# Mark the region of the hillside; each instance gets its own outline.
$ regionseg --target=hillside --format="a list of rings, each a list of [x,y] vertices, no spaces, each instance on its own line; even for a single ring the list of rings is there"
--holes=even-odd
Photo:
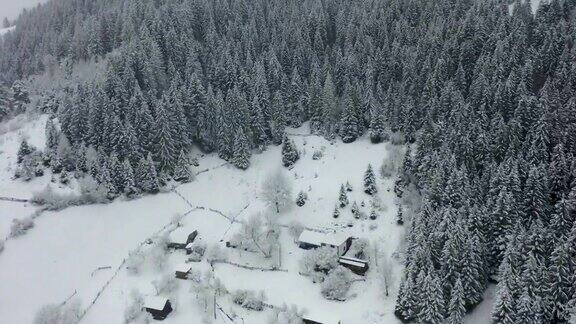
[[[250,216],[268,210],[262,199],[261,185],[268,173],[280,167],[280,147],[272,147],[261,154],[255,155],[250,169],[242,171],[227,165],[222,167],[222,160],[212,155],[201,157],[197,170],[209,170],[198,175],[196,181],[175,188],[187,201],[171,191],[131,201],[117,201],[104,205],[72,207],[56,212],[45,212],[35,220],[35,226],[25,235],[8,241],[0,258],[0,277],[6,279],[1,298],[0,311],[12,323],[30,322],[41,305],[63,301],[75,292],[84,309],[120,264],[138,245],[168,224],[175,214],[185,214],[181,222],[185,229],[198,230],[200,239],[207,244],[222,244],[231,237]],[[340,185],[349,181],[354,190],[349,195],[350,201],[365,202],[364,212],[369,213],[370,197],[362,192],[362,176],[369,162],[378,169],[388,152],[386,144],[373,145],[366,139],[347,145],[337,141],[334,145],[317,136],[292,136],[302,155],[293,168],[285,171],[293,184],[294,197],[299,190],[307,191],[309,201],[301,208],[294,204],[289,211],[276,216],[279,224],[284,225],[297,221],[307,227],[330,231],[334,230],[381,244],[381,258],[396,252],[404,228],[396,224],[391,180],[378,180],[378,198],[383,202],[377,220],[355,220],[347,206],[336,220],[332,216]],[[281,268],[288,271],[264,272],[239,268],[224,264],[215,265],[215,274],[229,290],[246,289],[265,292],[267,303],[278,306],[284,303],[314,312],[335,315],[345,323],[367,322],[378,323],[394,321],[393,310],[400,268],[397,259],[392,262],[395,281],[389,297],[384,298],[376,266],[369,272],[365,281],[353,283],[348,302],[329,302],[320,295],[320,285],[299,274],[298,263],[306,251],[297,247],[286,228],[281,228]],[[123,266],[84,318],[85,323],[121,322],[132,289],[138,289],[143,295],[155,295],[151,281],[172,273],[175,265],[185,262],[186,256],[182,251],[172,251],[161,272],[146,267],[139,275],[132,275]],[[180,281],[173,299],[178,306],[177,311],[167,319],[168,324],[200,320],[197,303],[188,281]],[[3,167],[2,194],[26,198],[43,186],[35,182],[49,182],[49,175],[30,183],[8,180],[9,169]],[[272,263],[253,253],[228,249],[229,260],[239,263],[267,267]],[[231,305],[229,297],[224,296],[217,301],[229,313],[238,313],[248,322],[260,322],[271,314],[247,311]],[[3,147],[8,162],[15,157],[13,139],[19,135],[11,133],[3,136]],[[22,205],[7,202],[0,205],[3,215],[18,213]],[[206,210],[193,210],[188,204],[216,209],[235,219],[234,223],[217,213]],[[26,308],[21,298],[10,298],[12,291],[27,291]],[[41,131],[32,123],[18,133],[32,135]],[[312,153],[323,148],[325,152],[321,160],[312,160]],[[209,269],[208,264],[204,261],[193,265],[194,269]],[[307,130],[303,128],[289,131],[296,134],[304,134]],[[96,271],[99,266],[112,268]]]

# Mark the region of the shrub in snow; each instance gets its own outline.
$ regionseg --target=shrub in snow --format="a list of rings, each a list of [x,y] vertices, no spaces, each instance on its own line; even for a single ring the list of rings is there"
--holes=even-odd
[[[157,295],[168,295],[172,293],[177,287],[177,282],[175,278],[172,274],[165,274],[159,279],[152,281],[152,285],[154,286]]]
[[[79,180],[80,193],[81,197],[82,204],[90,204],[105,203],[109,202],[108,197],[108,191],[106,187],[100,184],[89,175]]]
[[[308,251],[300,262],[300,272],[304,274],[311,274],[314,272],[318,272],[327,273],[338,265],[338,255],[336,249],[331,248],[326,246],[322,247]]]
[[[321,286],[321,292],[323,296],[327,299],[332,300],[339,300],[341,301],[346,300],[346,296],[349,290],[351,285],[352,276],[350,270],[341,266],[339,266],[329,272]]]
[[[296,241],[299,237],[302,232],[303,232],[304,228],[304,227],[301,223],[296,221],[293,221],[288,224],[289,233],[292,238]]]
[[[184,215],[179,213],[174,215],[173,215],[171,219],[171,224],[176,226],[180,226]]]
[[[299,153],[293,140],[291,140],[286,137],[284,137],[282,149],[282,161],[284,166],[286,167],[290,167],[295,164],[298,159],[300,158]]]
[[[143,264],[145,260],[145,256],[141,250],[135,250],[137,251],[130,252],[128,257],[126,261],[126,267],[129,273],[132,274],[136,274],[140,273]]]
[[[378,218],[378,214],[377,214],[376,210],[372,209],[370,215],[370,219],[372,220],[376,220]]]
[[[301,207],[304,206],[308,198],[307,194],[303,191],[300,191],[298,194],[296,201],[297,206]]]
[[[142,295],[136,290],[132,290],[129,298],[129,303],[127,307],[124,311],[124,323],[131,323],[140,322],[144,318],[146,313],[143,309],[144,303],[144,299]]]
[[[155,270],[160,271],[164,269],[167,258],[167,249],[168,241],[167,237],[165,235],[154,238],[154,246],[150,250],[147,256],[149,262]]]
[[[32,218],[30,217],[26,217],[28,218],[18,219],[13,219],[12,222],[10,234],[11,237],[15,237],[20,236],[24,234],[30,229],[34,226],[34,222]]]
[[[197,243],[192,246],[188,260],[192,262],[200,262],[205,253],[206,249],[206,245],[202,243]]]
[[[77,205],[79,204],[79,197],[72,194],[60,194],[55,192],[49,184],[40,191],[36,192],[32,194],[31,202],[35,204],[42,205],[49,210],[60,210],[70,206]]]
[[[295,304],[288,308],[285,304],[278,308],[273,310],[272,315],[268,318],[267,324],[302,324],[302,312],[298,310],[297,306]]]
[[[232,299],[233,303],[241,306],[244,308],[257,311],[262,311],[264,308],[264,295],[262,291],[257,295],[252,291],[242,290],[238,290],[232,293]]]
[[[257,214],[250,217],[247,222],[242,223],[240,231],[234,235],[231,241],[233,245],[248,251],[259,252],[263,254],[265,258],[271,258],[273,250],[278,244],[278,240],[280,232],[278,225],[274,222],[274,218],[261,216]]]
[[[315,150],[312,156],[312,159],[315,160],[320,160],[323,156],[323,152],[320,150]]]
[[[390,135],[390,142],[394,145],[402,145],[405,143],[405,139],[404,135],[399,132],[392,132]]]
[[[227,257],[226,253],[222,248],[220,244],[214,243],[214,244],[208,247],[207,249],[206,256],[206,260],[211,264],[217,262],[226,261]]]
[[[33,323],[36,324],[75,324],[79,322],[81,314],[80,303],[79,301],[74,299],[69,301],[63,305],[47,305],[42,307],[35,315]]]
[[[350,248],[347,254],[352,256],[356,258],[367,260],[369,256],[368,250],[369,248],[369,243],[367,239],[361,238],[360,239],[356,239],[352,241]]]
[[[4,240],[0,240],[0,253],[4,250],[5,242]]]
[[[380,174],[382,178],[390,178],[396,175],[399,165],[401,165],[401,161],[402,157],[401,150],[399,146],[392,146],[388,145],[388,153],[384,159],[382,165],[380,169]]]
[[[280,168],[273,173],[269,174],[265,180],[262,187],[263,197],[266,203],[278,213],[286,210],[290,207],[292,200],[292,183]]]
[[[35,177],[42,176],[44,173],[43,165],[42,153],[34,150],[31,154],[23,156],[21,163],[18,166],[15,171],[14,178],[19,178],[25,181],[29,181]]]

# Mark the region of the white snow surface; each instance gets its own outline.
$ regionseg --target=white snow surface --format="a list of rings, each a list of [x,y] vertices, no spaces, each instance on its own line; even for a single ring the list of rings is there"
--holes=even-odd
[[[181,222],[185,231],[198,230],[198,240],[209,245],[224,242],[240,229],[240,222],[257,213],[267,211],[260,188],[265,176],[281,166],[280,147],[271,146],[265,151],[252,157],[250,169],[243,171],[225,164],[214,155],[199,156],[200,165],[197,170],[211,169],[199,174],[193,183],[178,186],[177,190],[187,201],[172,191],[129,201],[118,199],[111,204],[73,207],[57,212],[45,212],[35,220],[35,227],[23,236],[8,240],[0,257],[0,314],[4,323],[31,323],[37,310],[44,305],[61,303],[74,294],[87,312],[81,323],[123,323],[124,311],[131,302],[131,291],[137,290],[144,296],[156,295],[152,282],[174,272],[188,258],[183,250],[171,251],[162,272],[145,266],[139,274],[132,274],[121,266],[131,251],[138,249],[150,237],[167,226],[175,214],[186,214]],[[377,171],[388,151],[387,144],[372,145],[366,137],[351,144],[331,143],[317,136],[291,136],[302,154],[300,159],[291,170],[284,169],[292,181],[294,198],[299,190],[307,192],[309,199],[303,207],[293,206],[291,210],[277,216],[278,223],[284,225],[297,221],[308,227],[366,239],[381,246],[387,255],[395,253],[405,228],[396,224],[392,180],[377,178],[378,196],[383,207],[376,220],[355,220],[348,206],[336,220],[332,216],[341,184],[349,181],[353,187],[348,200],[366,203],[360,210],[368,214],[371,198],[362,191],[363,173],[370,162]],[[285,227],[281,229],[280,271],[249,270],[220,262],[214,265],[215,274],[229,291],[244,289],[264,292],[268,304],[277,306],[294,304],[311,314],[323,314],[340,320],[342,324],[365,323],[400,323],[393,313],[402,265],[392,260],[394,282],[389,296],[384,297],[375,266],[371,266],[364,280],[352,283],[348,300],[344,302],[326,300],[321,295],[320,286],[307,277],[299,274],[299,262],[307,251],[300,249]],[[27,183],[11,179],[19,140],[25,135],[33,145],[41,148],[43,143],[45,115],[17,130],[0,135],[0,195],[27,197],[50,181],[49,175]],[[189,281],[177,280],[177,289],[169,297],[174,309],[164,323],[201,323],[204,316]],[[221,296],[217,302],[227,314],[238,314],[237,322],[264,323],[272,311],[250,311],[233,304],[228,296]],[[12,217],[26,217],[36,206],[0,201],[0,233],[6,233]],[[225,248],[230,262],[268,268],[278,261],[266,259],[255,253]],[[207,270],[211,267],[205,260],[190,264],[193,270]],[[312,153],[324,147],[322,160],[312,161]],[[485,313],[474,317],[470,323],[487,320]],[[236,220],[232,222],[207,208],[215,209]],[[219,310],[214,323],[227,323]],[[308,130],[304,127],[290,133],[306,134]],[[194,209],[189,205],[205,207],[205,209]],[[100,297],[88,308],[100,291]]]

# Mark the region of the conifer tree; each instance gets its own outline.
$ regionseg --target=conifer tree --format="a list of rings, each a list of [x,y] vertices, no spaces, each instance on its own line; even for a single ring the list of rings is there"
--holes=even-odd
[[[465,298],[464,291],[461,280],[458,278],[455,283],[452,289],[450,294],[450,298],[448,308],[448,314],[447,323],[452,324],[457,324],[462,323],[466,311],[465,306]]]
[[[347,195],[346,189],[345,189],[344,185],[341,185],[339,195],[339,204],[340,208],[343,208],[347,206],[349,202]]]
[[[339,207],[337,204],[334,209],[333,214],[332,213],[333,218],[338,218],[340,216],[340,212]]]
[[[294,141],[285,136],[283,141],[282,152],[282,162],[284,166],[289,168],[289,167],[293,166],[300,157]]]
[[[270,123],[270,129],[272,142],[277,145],[281,144],[285,133],[285,119],[283,113],[284,107],[284,103],[280,91],[276,91],[273,97],[272,101]]]
[[[377,193],[376,180],[371,164],[369,164],[367,169],[364,175],[364,192],[370,195],[373,195]]]
[[[344,105],[340,121],[340,135],[344,143],[350,143],[356,140],[359,135],[359,121],[356,115],[358,108],[353,97],[352,91],[350,89],[351,87],[348,83],[345,95],[343,106]]]
[[[398,205],[398,208],[396,216],[396,223],[399,225],[403,225],[404,223],[403,209],[402,205]]]
[[[17,154],[17,163],[21,163],[24,157],[28,155],[34,151],[34,148],[29,145],[26,139],[23,139],[20,144]]]
[[[247,138],[241,128],[238,128],[235,138],[234,143],[233,154],[231,159],[231,163],[238,168],[244,170],[248,168],[250,164],[250,156],[251,158],[250,146]]]
[[[180,182],[185,183],[192,181],[194,177],[194,175],[190,167],[191,163],[186,154],[183,150],[181,150],[178,159],[174,168],[173,179]]]
[[[124,182],[122,186],[124,195],[128,198],[132,199],[136,197],[140,194],[140,189],[136,185],[135,177],[133,169],[129,160],[125,159],[122,165],[123,178]]]
[[[160,188],[159,181],[156,169],[154,162],[150,153],[149,153],[146,158],[141,158],[136,173],[137,185],[143,192],[150,193],[157,193]]]
[[[308,198],[307,194],[303,191],[300,191],[297,196],[296,203],[296,205],[300,207],[304,206]]]

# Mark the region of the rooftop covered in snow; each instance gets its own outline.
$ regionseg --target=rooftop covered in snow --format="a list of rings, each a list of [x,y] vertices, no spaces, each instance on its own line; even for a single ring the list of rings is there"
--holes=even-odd
[[[346,242],[349,238],[349,236],[343,233],[324,233],[313,231],[308,230],[304,230],[299,237],[298,241],[304,243],[310,244],[318,246],[325,245],[335,246],[339,246]]]
[[[166,304],[169,300],[167,298],[159,296],[150,296],[146,298],[144,306],[146,308],[158,310],[163,310]]]

